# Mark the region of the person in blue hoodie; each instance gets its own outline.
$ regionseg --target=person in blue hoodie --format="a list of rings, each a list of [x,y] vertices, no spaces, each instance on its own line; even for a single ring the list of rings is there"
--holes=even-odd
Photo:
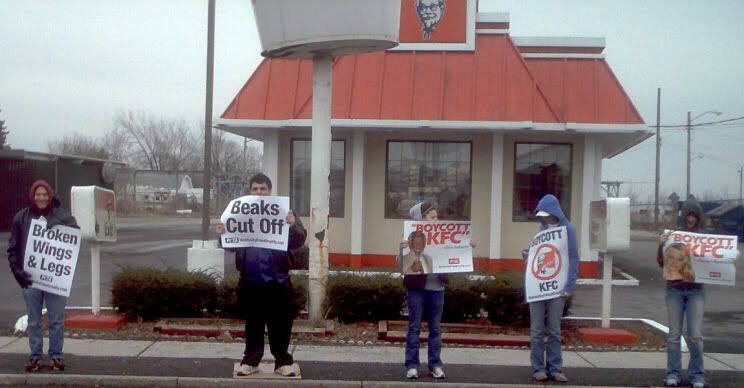
[[[561,331],[561,322],[565,301],[570,296],[578,276],[579,255],[575,228],[569,221],[562,211],[558,198],[554,195],[548,194],[541,198],[536,209],[536,215],[540,222],[540,230],[563,226],[567,228],[569,257],[567,282],[560,296],[552,299],[538,301],[530,303],[530,333],[531,337],[530,356],[533,372],[533,379],[537,381],[544,381],[551,379],[557,382],[566,383],[568,379],[562,370]],[[548,337],[547,352],[545,352],[544,336],[546,321]],[[523,259],[527,253],[523,251]]]

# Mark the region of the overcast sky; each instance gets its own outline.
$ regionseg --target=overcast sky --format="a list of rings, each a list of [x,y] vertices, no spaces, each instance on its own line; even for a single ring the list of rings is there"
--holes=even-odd
[[[0,5],[0,116],[10,131],[9,142],[12,147],[45,152],[47,142],[72,131],[100,137],[111,126],[114,113],[123,110],[141,111],[168,119],[184,119],[196,126],[204,118],[207,0],[69,0],[61,1],[1,0]],[[648,125],[656,123],[656,88],[662,88],[661,125],[684,124],[688,109],[694,116],[713,109],[723,112],[719,117],[708,113],[695,122],[714,121],[744,116],[744,22],[744,0],[687,0],[480,0],[480,12],[510,12],[512,36],[585,36],[606,38],[605,54],[608,62]],[[214,115],[219,116],[262,59],[253,15],[249,0],[217,0]],[[744,120],[728,126],[695,129],[693,140],[692,192],[701,196],[707,193],[733,198],[739,195],[738,167],[744,163]],[[621,155],[603,163],[603,179],[624,181],[622,194],[632,190],[651,201],[654,171],[654,143],[652,138]],[[685,131],[663,130],[661,197],[685,190]]]

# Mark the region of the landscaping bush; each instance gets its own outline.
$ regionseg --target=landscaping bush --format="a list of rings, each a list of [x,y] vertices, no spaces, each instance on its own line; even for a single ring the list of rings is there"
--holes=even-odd
[[[324,306],[327,317],[332,319],[336,318],[343,323],[400,319],[400,313],[404,299],[405,291],[401,279],[387,275],[359,276],[352,274],[339,274],[328,279],[327,290],[327,295]]]
[[[210,312],[214,311],[216,304],[216,282],[214,278],[202,272],[188,272],[171,268],[164,270],[145,267],[123,267],[121,271],[114,276],[112,291],[112,303],[119,311],[131,319],[139,318],[146,321],[153,320],[162,317],[198,317],[203,316],[203,311]]]
[[[483,305],[482,290],[482,281],[476,280],[468,280],[467,275],[458,275],[449,275],[450,281],[446,288],[444,295],[444,307],[442,317],[442,322],[451,323],[460,323],[470,318],[478,318]]]

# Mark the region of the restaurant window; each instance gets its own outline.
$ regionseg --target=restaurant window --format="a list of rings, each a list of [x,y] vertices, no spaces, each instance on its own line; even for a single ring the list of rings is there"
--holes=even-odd
[[[310,203],[311,153],[311,141],[307,139],[293,139],[291,145],[291,172],[290,199],[291,207],[295,213],[301,216],[309,217]],[[345,140],[333,140],[331,147],[330,192],[329,210],[331,217],[344,217],[345,195]]]
[[[468,142],[387,141],[385,218],[409,218],[409,208],[421,200],[437,203],[439,219],[450,220],[470,220],[471,210],[471,152],[472,144]]]
[[[546,143],[515,143],[513,214],[513,221],[537,221],[534,212],[539,200],[546,194],[553,194],[558,198],[564,214],[569,218],[570,212],[572,146],[568,144]]]

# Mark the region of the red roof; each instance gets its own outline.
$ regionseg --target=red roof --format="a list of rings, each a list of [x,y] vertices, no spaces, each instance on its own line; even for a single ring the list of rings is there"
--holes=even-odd
[[[333,118],[340,119],[491,121],[526,121],[550,123],[563,122],[615,124],[643,124],[642,119],[603,58],[599,57],[577,58],[524,58],[509,36],[504,34],[484,34],[476,36],[476,51],[388,51],[335,58],[333,69]],[[222,115],[224,119],[270,120],[310,119],[312,110],[312,64],[310,60],[264,59]]]

